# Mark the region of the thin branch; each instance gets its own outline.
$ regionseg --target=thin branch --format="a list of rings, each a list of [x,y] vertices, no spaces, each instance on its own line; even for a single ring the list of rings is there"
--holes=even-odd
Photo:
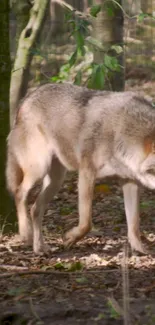
[[[35,321],[42,322],[42,320],[41,319],[35,310],[32,300],[31,296],[29,299],[29,301],[30,309],[33,317],[37,320]]]
[[[86,18],[87,18],[92,16],[88,14],[86,14],[80,11],[75,9],[72,5],[68,4],[66,1],[62,0],[51,0],[51,3],[56,3],[65,8],[69,9],[71,11],[75,12],[76,15],[78,15],[82,16]]]
[[[122,269],[123,287],[123,304],[124,314],[123,312],[124,320],[124,325],[130,325],[130,312],[129,295],[129,278],[128,261],[128,245],[127,242],[124,246],[124,249],[122,263]]]
[[[20,271],[28,271],[28,267],[25,267],[13,265],[5,264],[1,264],[0,267],[0,269],[12,271],[17,271],[15,272]]]
[[[6,278],[14,276],[34,275],[46,274],[47,275],[76,275],[74,276],[80,275],[84,273],[91,274],[100,274],[105,273],[120,272],[120,269],[103,269],[99,270],[90,270],[74,271],[58,271],[52,270],[52,271],[34,270],[26,271],[11,272],[1,273],[0,275],[0,279]]]
[[[112,2],[116,4],[122,11],[125,17],[129,19],[134,19],[138,17],[138,15],[130,16],[126,13],[122,6],[115,0],[105,0],[104,4],[106,2]]]
[[[124,313],[122,308],[119,304],[117,300],[112,296],[108,298],[108,301],[110,305],[111,305],[118,315],[123,316],[123,312]]]

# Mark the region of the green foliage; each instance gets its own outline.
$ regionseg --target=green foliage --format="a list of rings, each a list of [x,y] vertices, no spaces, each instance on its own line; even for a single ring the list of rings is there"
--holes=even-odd
[[[88,279],[85,277],[78,277],[77,279],[76,277],[76,282],[80,284],[83,284],[88,283]]]
[[[123,47],[120,45],[113,45],[105,49],[104,44],[90,35],[90,28],[91,24],[86,18],[79,14],[75,11],[68,10],[66,16],[66,20],[70,27],[72,31],[70,37],[74,38],[76,46],[74,51],[71,55],[67,63],[62,66],[58,75],[51,78],[51,82],[62,82],[68,79],[71,73],[71,71],[76,70],[76,74],[74,78],[74,83],[81,86],[83,78],[83,73],[84,71],[76,69],[78,65],[81,61],[85,59],[86,52],[94,52],[95,49],[103,53],[103,64],[90,63],[85,70],[89,71],[89,75],[86,81],[86,85],[90,88],[97,89],[104,89],[106,79],[110,79],[111,75],[116,72],[117,72],[124,68],[119,64],[118,59],[119,55],[123,52]],[[96,19],[98,13],[102,10],[106,10],[109,16],[112,17],[114,14],[114,8],[119,7],[127,17],[127,15],[124,10],[120,4],[117,0],[109,0],[104,3],[103,9],[100,4],[91,6],[90,11],[91,16]],[[149,16],[154,19],[153,15],[142,13],[136,16],[138,21],[141,22],[147,17]]]
[[[85,59],[86,52],[94,52],[94,50],[102,51],[104,60],[103,59],[103,64],[90,63],[86,69],[89,75],[86,81],[86,85],[90,88],[97,89],[104,89],[105,81],[108,76],[110,76],[111,72],[120,71],[121,67],[118,63],[117,57],[123,51],[122,46],[114,45],[105,50],[104,45],[98,40],[90,36],[90,28],[91,24],[86,18],[74,11],[68,11],[66,15],[66,20],[69,25],[71,30],[70,37],[74,38],[76,46],[74,51],[69,58],[67,63],[60,67],[60,71],[58,75],[51,78],[50,80],[57,83],[62,82],[68,79],[70,75],[73,70],[75,71],[77,66],[81,61]],[[76,74],[74,78],[74,83],[81,86],[83,77],[83,71],[77,70]],[[90,10],[90,15],[95,18],[101,10],[101,5],[93,5]],[[111,16],[112,14],[112,7],[109,3],[106,8]],[[111,50],[117,55],[114,56],[110,55]]]
[[[102,89],[100,90],[104,89],[105,79],[105,72],[106,74],[105,66],[102,64],[94,64],[93,66],[92,73],[88,81],[88,85],[87,83],[88,88],[99,89],[97,90]]]
[[[63,82],[69,79],[72,74],[73,80],[76,85],[80,85],[84,82],[86,86],[90,88],[97,89],[104,89],[105,84],[105,80],[109,80],[114,73],[124,68],[119,64],[118,59],[119,55],[123,52],[123,46],[119,45],[113,45],[105,48],[104,44],[97,39],[91,36],[91,19],[88,20],[88,16],[85,16],[79,13],[75,10],[71,10],[67,9],[66,16],[65,14],[66,21],[71,31],[69,37],[75,40],[75,48],[73,52],[68,59],[66,63],[62,65],[58,74],[49,79],[49,81],[57,83]],[[120,3],[116,0],[108,0],[104,2],[103,7],[99,4],[95,5],[92,5],[92,1],[89,1],[89,5],[91,6],[89,13],[94,20],[101,11],[101,10],[105,10],[111,18],[115,13],[115,8],[119,7],[123,11],[124,15],[130,18],[125,12]],[[81,62],[87,62],[86,56],[91,53],[94,53],[95,50],[100,51],[103,56],[103,64],[92,63],[84,64],[81,70]],[[138,21],[141,22],[147,17],[152,17],[150,18],[155,19],[151,14],[146,14],[142,12],[136,16]],[[35,50],[32,49],[33,54],[44,57],[36,47]]]
[[[96,17],[97,17],[97,15],[101,10],[101,5],[99,4],[97,5],[95,5],[90,8],[90,12],[91,16]]]
[[[104,7],[109,17],[113,17],[114,15],[114,3],[111,1],[107,2],[105,2]]]
[[[113,319],[119,319],[120,317],[120,315],[118,311],[115,307],[110,300],[110,298],[107,303],[108,307],[109,307],[110,317]]]
[[[98,49],[102,51],[104,51],[104,47],[102,43],[98,40],[91,36],[88,36],[85,40],[90,46],[91,44],[93,49],[94,48]]]
[[[106,68],[112,71],[120,71],[121,66],[118,64],[118,62],[117,58],[106,54],[104,56],[104,64]]]
[[[64,270],[72,272],[79,271],[83,269],[83,266],[81,262],[80,261],[76,261],[74,262],[57,262],[54,266],[55,269]]]
[[[74,80],[74,84],[79,85],[81,85],[82,81],[82,72],[80,71],[78,71],[76,75]]]
[[[142,22],[144,19],[145,18],[147,17],[147,14],[141,13],[137,16],[137,21],[140,22]]]
[[[139,22],[143,22],[145,18],[149,17],[153,19],[154,21],[155,19],[155,18],[152,14],[144,13],[143,12],[138,15],[137,16],[137,21]]]
[[[112,45],[111,48],[111,50],[113,50],[118,54],[122,53],[123,52],[123,48],[119,45]]]

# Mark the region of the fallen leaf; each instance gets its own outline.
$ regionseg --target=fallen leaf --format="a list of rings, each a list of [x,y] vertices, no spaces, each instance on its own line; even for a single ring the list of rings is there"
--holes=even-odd
[[[110,187],[106,184],[98,184],[100,185],[96,185],[95,188],[95,192],[98,193],[106,193],[106,194],[110,193]]]

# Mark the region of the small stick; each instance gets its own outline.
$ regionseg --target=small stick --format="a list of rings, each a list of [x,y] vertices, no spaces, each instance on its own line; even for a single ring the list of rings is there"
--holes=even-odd
[[[42,320],[41,319],[37,313],[36,312],[33,305],[32,298],[29,298],[29,301],[31,312],[34,318],[38,321],[39,321],[40,325],[42,323],[43,324]]]
[[[23,271],[11,272],[1,273],[0,275],[0,279],[6,278],[14,276],[34,275],[46,274],[47,275],[76,275],[74,276],[80,275],[84,273],[91,274],[102,274],[103,272],[108,273],[110,273],[118,271],[120,272],[120,270],[118,269],[113,269],[107,270],[109,269],[104,270],[102,269],[100,270],[83,270],[79,272],[75,271],[76,272],[70,271],[53,271],[55,270],[49,271],[37,270]]]
[[[126,243],[125,242],[124,249],[122,263],[122,269],[123,287],[123,306],[124,314],[123,312],[124,320],[124,325],[130,325],[130,313],[129,296],[129,278],[128,261],[128,244]]]

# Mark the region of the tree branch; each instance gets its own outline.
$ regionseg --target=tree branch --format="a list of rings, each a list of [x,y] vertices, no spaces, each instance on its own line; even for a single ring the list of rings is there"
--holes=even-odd
[[[20,99],[26,94],[27,87],[26,72],[28,75],[28,70],[33,56],[30,51],[33,46],[38,35],[40,31],[46,10],[49,0],[35,0],[32,8],[30,12],[30,18],[27,25],[23,30],[20,36],[19,41],[17,52],[11,77],[10,96],[10,124],[12,129],[14,122],[16,114],[16,110]]]
[[[88,18],[92,16],[90,15],[77,10],[71,5],[66,2],[67,1],[61,0],[51,0],[51,3],[56,3],[65,8],[69,9],[69,10],[74,12],[76,14],[74,15],[79,15],[83,17]]]

